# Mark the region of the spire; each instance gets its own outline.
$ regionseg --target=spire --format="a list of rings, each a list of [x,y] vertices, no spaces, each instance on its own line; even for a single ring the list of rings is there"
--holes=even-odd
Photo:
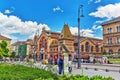
[[[64,38],[73,39],[73,35],[72,35],[68,26],[68,24],[64,24],[61,34],[60,33],[61,38]]]

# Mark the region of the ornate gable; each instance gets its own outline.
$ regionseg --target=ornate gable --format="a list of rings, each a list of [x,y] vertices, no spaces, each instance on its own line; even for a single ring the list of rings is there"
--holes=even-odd
[[[73,39],[73,35],[71,33],[69,28],[67,24],[64,24],[62,31],[60,35],[60,38],[71,39]]]

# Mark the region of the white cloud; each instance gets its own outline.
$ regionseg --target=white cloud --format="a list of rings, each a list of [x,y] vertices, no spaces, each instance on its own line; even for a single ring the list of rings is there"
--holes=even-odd
[[[102,26],[98,25],[100,26],[95,25],[94,24],[92,28],[93,30],[102,29]]]
[[[4,13],[6,14],[10,14],[10,13],[14,12],[15,8],[13,7],[9,8],[11,9],[6,9]]]
[[[98,20],[100,21],[95,21],[95,23],[99,23],[100,24],[104,22],[106,20]]]
[[[92,0],[88,0],[88,4],[89,4],[94,1]]]
[[[90,29],[82,29],[80,30],[80,34],[81,36],[90,37],[101,39],[104,39],[100,36],[96,36],[96,34],[95,36],[96,30],[101,29],[102,29],[101,26],[97,26],[95,25]],[[78,28],[76,27],[70,27],[70,30],[73,35],[78,34]]]
[[[80,32],[81,37],[82,36],[93,37],[94,37],[93,31],[90,29],[81,29]],[[72,34],[78,34],[78,28],[76,27],[70,27],[70,30]]]
[[[54,8],[53,9],[54,12],[58,11],[63,12],[63,10],[58,6]]]
[[[102,1],[100,0],[88,0],[88,4],[92,3],[92,2],[96,3],[100,3]]]
[[[15,37],[17,36],[10,36],[14,34],[19,34],[24,36],[28,36],[28,38],[33,38],[33,36],[36,32],[38,28],[41,33],[42,28],[45,27],[47,31],[48,30],[51,29],[47,26],[49,25],[43,24],[39,24],[36,22],[31,21],[27,21],[23,22],[21,19],[16,16],[10,15],[11,16],[4,15],[4,14],[0,12],[0,33],[8,36],[13,39],[18,39],[19,37],[20,36]]]
[[[105,6],[98,7],[97,11],[93,12],[92,11],[89,15],[91,16],[103,18],[109,18],[110,19],[111,18],[120,16],[119,12],[120,14],[120,3],[115,3],[117,4],[109,4]]]
[[[4,13],[9,14],[12,12],[13,11],[11,11],[7,9],[7,11],[6,9]]]
[[[96,0],[95,3],[100,3],[102,1],[100,0]]]

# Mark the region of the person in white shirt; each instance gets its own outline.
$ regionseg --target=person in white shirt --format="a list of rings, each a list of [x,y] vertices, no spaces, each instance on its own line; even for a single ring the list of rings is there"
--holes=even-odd
[[[70,58],[72,58],[70,54],[69,57],[68,66],[68,70],[70,74],[72,71],[72,59]]]

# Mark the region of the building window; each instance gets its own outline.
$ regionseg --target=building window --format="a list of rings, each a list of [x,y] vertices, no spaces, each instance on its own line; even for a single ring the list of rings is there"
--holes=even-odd
[[[120,26],[117,26],[116,28],[117,32],[120,32]]]
[[[110,33],[112,33],[112,28],[110,28]]]
[[[120,37],[117,37],[117,43],[120,44]]]
[[[112,28],[108,28],[107,31],[108,33],[112,33]]]
[[[90,51],[90,46],[89,42],[86,42],[85,47],[86,45],[86,52],[90,52],[89,49]]]
[[[99,48],[97,44],[96,47],[96,52],[99,52]]]
[[[108,34],[109,32],[109,27],[107,30]]]
[[[108,44],[112,44],[112,38],[108,38]]]
[[[113,50],[111,48],[109,51],[109,55],[112,54],[113,54]]]
[[[84,49],[84,45],[81,46],[81,50],[83,53]]]
[[[91,52],[93,52],[93,46],[91,46]]]
[[[120,54],[120,48],[118,51],[118,54]]]
[[[101,52],[103,52],[103,47],[101,47]]]

